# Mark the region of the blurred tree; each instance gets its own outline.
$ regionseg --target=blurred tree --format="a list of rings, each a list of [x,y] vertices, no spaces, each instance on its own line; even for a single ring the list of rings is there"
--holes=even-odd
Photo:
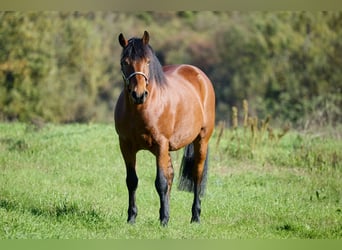
[[[214,84],[217,100],[217,120],[229,119],[232,104],[241,108],[243,98],[249,101],[251,114],[263,117],[270,115],[280,123],[287,120],[299,125],[325,118],[331,124],[341,123],[342,35],[342,15],[340,11],[330,12],[225,12],[200,11],[115,13],[115,12],[0,12],[0,119],[28,121],[37,117],[50,122],[67,122],[112,121],[113,117],[112,112],[115,101],[122,88],[119,60],[121,49],[117,41],[118,34],[122,32],[128,37],[142,35],[144,30],[148,30],[151,35],[150,43],[166,64],[188,63],[196,65],[206,72]]]

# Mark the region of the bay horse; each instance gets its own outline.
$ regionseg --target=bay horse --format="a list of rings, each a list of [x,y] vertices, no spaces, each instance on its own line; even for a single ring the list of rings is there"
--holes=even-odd
[[[159,219],[162,226],[167,226],[169,219],[169,210],[170,194],[174,173],[169,151],[185,148],[180,171],[179,189],[189,191],[194,193],[191,222],[200,222],[201,204],[200,196],[204,193],[207,171],[208,143],[214,128],[215,118],[215,96],[212,83],[202,71],[194,66],[188,65],[171,65],[162,67],[149,43],[149,33],[145,31],[142,38],[132,38],[127,40],[122,33],[117,37],[122,48],[121,61],[120,60],[124,87],[117,101],[114,114],[115,128],[119,138],[120,149],[126,166],[126,183],[129,195],[128,204],[128,223],[134,223],[137,215],[137,209],[135,196],[138,183],[138,179],[136,171],[136,155],[139,150],[149,150],[156,158],[156,173],[155,186],[160,199]]]

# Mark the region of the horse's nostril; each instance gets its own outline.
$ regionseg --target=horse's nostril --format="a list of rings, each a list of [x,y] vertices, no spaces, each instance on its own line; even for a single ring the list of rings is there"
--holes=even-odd
[[[138,97],[136,91],[132,91],[132,93],[131,94],[134,99],[137,99]]]
[[[145,91],[139,95],[138,94],[136,91],[132,91],[131,95],[133,100],[136,104],[140,104],[144,103],[149,93],[147,92],[149,91]]]

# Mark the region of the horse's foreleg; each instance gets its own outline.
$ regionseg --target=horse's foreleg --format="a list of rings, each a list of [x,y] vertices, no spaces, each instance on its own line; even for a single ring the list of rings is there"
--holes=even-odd
[[[137,215],[138,210],[137,209],[135,195],[138,184],[138,178],[136,174],[135,167],[134,167],[130,164],[126,164],[126,183],[128,190],[129,197],[128,212],[128,217],[127,222],[132,224],[135,223],[135,219]]]
[[[168,150],[167,151],[158,155],[157,156],[157,174],[155,182],[155,186],[160,198],[160,222],[162,226],[166,226],[168,224],[169,218],[169,204],[171,188],[173,180],[174,174],[174,172],[170,156]]]
[[[134,153],[129,150],[127,150],[128,146],[121,141],[120,142],[120,148],[125,162],[126,170],[126,183],[128,191],[129,198],[128,201],[128,217],[127,222],[132,224],[135,223],[135,219],[137,215],[138,210],[137,209],[135,195],[138,184],[138,178],[136,172],[136,153]]]

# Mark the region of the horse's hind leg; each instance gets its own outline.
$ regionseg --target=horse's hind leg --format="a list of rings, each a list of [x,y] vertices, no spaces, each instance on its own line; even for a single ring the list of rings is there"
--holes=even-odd
[[[195,222],[199,223],[200,221],[201,207],[201,201],[200,197],[204,192],[206,182],[207,162],[207,156],[208,144],[206,141],[202,140],[196,140],[194,143],[194,167],[192,172],[193,176],[194,184],[194,198],[192,208],[192,214],[191,223]]]

